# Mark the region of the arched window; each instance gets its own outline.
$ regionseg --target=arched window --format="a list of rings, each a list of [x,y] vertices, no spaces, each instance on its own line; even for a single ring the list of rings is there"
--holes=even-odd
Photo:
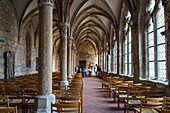
[[[117,72],[117,41],[115,41],[113,52],[113,56],[114,60],[112,61],[114,61],[113,66],[114,64],[114,72]]]
[[[150,18],[148,28],[148,36],[147,40],[148,44],[147,42],[148,47],[147,45],[148,49],[147,47],[148,55],[148,74],[150,79],[155,79],[155,65],[154,50],[154,27],[153,23],[152,18]]]
[[[166,77],[166,60],[165,45],[165,36],[164,36],[160,33],[165,31],[165,24],[164,11],[164,7],[162,5],[162,1],[160,0],[160,2],[158,6],[158,10],[156,14],[156,26],[157,42],[157,61],[158,65],[157,63],[158,67],[158,79],[162,80],[164,79],[165,81]]]
[[[162,5],[162,1],[160,0],[158,4],[157,12],[152,12],[154,13],[152,18],[151,18],[150,17],[148,28],[147,46],[148,54],[148,59],[147,57],[148,65],[148,75],[150,79],[165,80],[166,80],[166,61],[165,44],[165,35],[164,37],[161,33],[165,31],[165,24],[164,11],[164,7]],[[155,21],[154,23],[152,19],[153,17]]]
[[[126,18],[126,22],[124,30],[125,30],[125,34],[124,47],[124,74],[132,75],[132,73],[131,68],[132,70],[131,65],[132,67],[131,62],[131,24],[130,19],[131,21],[131,15],[130,11],[128,11],[127,16],[124,18]]]
[[[31,68],[31,40],[29,35],[27,35],[26,38],[26,66],[27,68]]]

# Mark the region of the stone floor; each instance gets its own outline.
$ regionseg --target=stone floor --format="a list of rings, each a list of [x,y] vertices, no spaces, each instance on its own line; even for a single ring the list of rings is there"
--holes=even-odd
[[[102,89],[102,83],[101,79],[100,79],[97,77],[85,77],[83,80],[84,84],[83,101],[84,101],[83,108],[84,113],[124,113],[123,106],[124,108],[124,104],[122,103],[120,107],[121,107],[121,109],[119,112],[117,109],[117,104],[114,103],[113,99],[109,98],[108,93]],[[133,113],[132,111],[128,113]]]

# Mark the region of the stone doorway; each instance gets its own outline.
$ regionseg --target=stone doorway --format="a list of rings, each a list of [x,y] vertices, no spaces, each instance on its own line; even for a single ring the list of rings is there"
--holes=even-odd
[[[86,67],[86,60],[80,60],[79,62],[79,66],[81,66],[81,68],[84,67]]]
[[[5,68],[5,79],[8,79],[10,77],[14,77],[15,75],[15,53],[11,51],[6,51],[4,54],[5,63],[4,61]]]

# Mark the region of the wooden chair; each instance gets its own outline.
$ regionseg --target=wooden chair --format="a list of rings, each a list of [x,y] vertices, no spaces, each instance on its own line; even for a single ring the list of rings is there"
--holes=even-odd
[[[120,104],[121,102],[125,103],[123,102],[127,99],[127,95],[128,91],[129,90],[128,85],[120,85],[116,86],[118,90],[117,92],[116,90],[116,95],[118,102],[117,101],[118,109],[119,111],[120,109]]]
[[[160,91],[162,90],[155,90],[151,91],[146,91],[145,96],[147,98],[157,98],[165,96],[165,91],[164,90]]]
[[[135,91],[136,87],[141,87],[142,85],[142,83],[130,83],[128,84],[130,89],[134,91]]]
[[[4,113],[5,112],[10,112],[17,113],[17,106],[15,107],[9,107],[9,105],[8,96],[1,96],[0,99],[0,112]]]
[[[139,113],[159,113],[161,108],[162,108],[163,102],[163,98],[141,98],[140,107],[141,108],[134,108],[134,113],[138,112]]]
[[[59,103],[59,99],[64,96],[64,89],[59,89],[57,90],[52,90],[52,93],[55,95],[56,103]]]
[[[145,91],[135,91],[131,90],[133,91],[128,91],[127,100],[125,100],[124,107],[124,113],[125,113],[127,109],[127,113],[129,113],[129,109],[132,105],[133,107],[136,106],[136,107],[140,105],[140,102],[141,98],[145,98]]]
[[[66,104],[71,104],[77,102],[79,103],[79,110],[81,108],[80,112],[81,110],[81,113],[83,113],[83,98],[81,97],[72,97],[68,96],[70,97],[61,97],[59,103]]]
[[[17,108],[21,107],[23,109],[24,98],[22,90],[16,85],[14,84],[7,84],[3,87],[5,87],[6,96],[7,94],[9,96],[9,100],[10,106],[17,106]]]
[[[105,88],[109,87],[108,86],[109,79],[111,79],[111,77],[103,77],[102,82],[102,89]]]
[[[51,102],[51,113],[56,112],[60,113],[67,112],[75,112],[73,113],[77,112],[80,113],[80,106],[79,108],[80,104],[79,102],[76,102],[72,103],[68,104],[70,103],[65,104],[67,103],[63,104],[62,103],[56,104],[52,104]]]
[[[168,97],[164,96],[163,99],[163,104],[161,113],[170,113],[170,97]]]
[[[150,91],[151,89],[151,87],[149,86],[136,86],[135,89],[137,91]]]
[[[161,113],[170,113],[170,110],[162,109]]]
[[[0,108],[0,113],[5,113],[7,112],[10,113],[8,112],[12,113],[10,112],[17,113],[17,106],[14,107],[6,108]]]
[[[116,85],[121,84],[123,83],[122,79],[118,78],[116,79],[111,80],[110,79],[108,88],[109,90],[109,95],[111,99],[112,97],[112,95],[116,89]],[[115,100],[115,95],[114,98]]]

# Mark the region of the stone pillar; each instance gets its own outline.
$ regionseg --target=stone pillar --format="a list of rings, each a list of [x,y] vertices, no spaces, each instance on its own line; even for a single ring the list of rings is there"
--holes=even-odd
[[[133,67],[132,65],[133,70],[132,72],[134,76],[133,79],[133,81],[137,83],[138,81],[139,83],[139,47],[138,42],[139,44],[138,40],[139,42],[138,35],[138,11],[134,11],[133,14],[132,22],[133,21],[132,27],[131,31],[132,29],[132,57],[133,61],[132,59]]]
[[[100,62],[100,67],[102,70],[103,72],[103,48],[101,46],[101,53],[100,51],[101,56],[100,54],[101,59],[100,57],[101,64]]]
[[[165,35],[166,39],[166,51],[167,49],[166,54],[166,72],[168,84],[168,86],[166,86],[166,96],[170,96],[170,30],[167,30],[164,35]]]
[[[146,0],[140,0],[140,7],[139,11],[140,9],[139,18],[139,51],[140,55],[139,58],[140,60],[139,61],[140,77],[145,78],[146,72],[146,64],[145,66],[146,60],[145,45],[145,23],[144,25],[145,21],[146,7]]]
[[[67,48],[67,76],[68,78],[72,78],[71,73],[71,48],[72,50],[71,46],[72,48],[72,43],[73,37],[69,37],[68,40],[68,41],[67,45],[68,43]]]
[[[103,71],[105,71],[105,47],[103,45]]]
[[[124,62],[124,58],[123,57],[124,53],[122,52],[124,52],[124,48],[123,44],[124,40],[124,36],[122,37],[121,37],[120,41],[121,39],[121,49],[120,53],[121,51],[121,56],[120,67],[121,69],[120,70],[121,72],[119,73],[124,74],[124,65],[123,67]]]
[[[119,36],[117,32],[116,34],[117,46],[117,74],[119,77]]]
[[[74,74],[75,67],[74,66],[74,50],[72,45],[71,50],[71,63],[72,69],[71,70],[71,74]]]
[[[114,56],[112,55],[114,55],[113,51],[114,47],[113,43],[114,45],[113,39],[112,37],[111,42],[111,57],[110,55],[111,59],[110,62],[111,60],[111,71],[113,74],[114,70]]]
[[[60,41],[61,45],[60,60],[60,86],[67,85],[68,85],[67,76],[67,33],[68,23],[61,23],[59,24],[60,32]]]
[[[52,44],[52,21],[53,15],[52,17],[53,11],[53,4],[52,0],[40,0],[38,1],[39,13],[39,29],[40,27],[39,36],[39,66],[38,71],[39,69],[38,89],[38,96],[36,96],[35,100],[34,113],[51,113],[51,102],[55,103],[55,95],[52,94]]]
[[[55,46],[53,46],[53,52],[54,50],[53,55],[53,70],[54,72],[57,71],[57,47]]]

